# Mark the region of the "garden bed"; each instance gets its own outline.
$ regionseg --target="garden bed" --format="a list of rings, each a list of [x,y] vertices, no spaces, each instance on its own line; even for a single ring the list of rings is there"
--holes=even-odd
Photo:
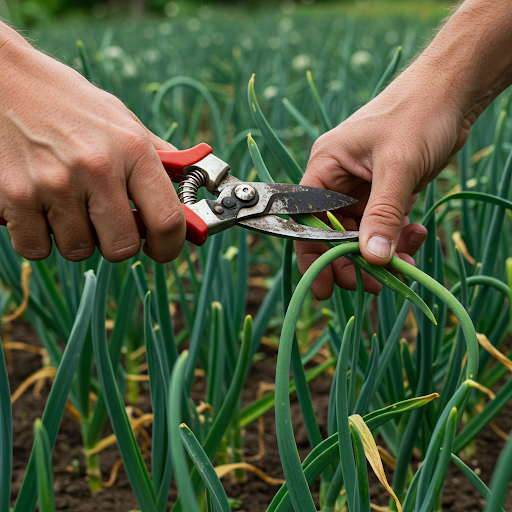
[[[127,512],[139,508],[123,467],[120,467],[115,484],[92,496],[86,479],[80,427],[70,413],[66,411],[58,436],[52,462],[55,476],[56,509],[77,512]],[[22,482],[33,441],[33,425],[36,418],[41,417],[50,387],[47,383],[41,390],[41,398],[35,398],[31,388],[13,404],[14,457],[12,497],[12,506]],[[223,480],[228,496],[241,501],[239,510],[247,512],[264,512],[279,487],[265,482],[252,473],[247,473],[247,480],[243,482],[230,482],[227,476]],[[482,511],[484,504],[482,498],[456,467],[451,465],[447,476],[443,498],[443,510],[471,512]],[[504,441],[488,425],[476,440],[476,454],[468,463],[488,485]],[[243,402],[248,403],[256,398],[260,383],[274,383],[276,352],[271,348],[263,345],[260,350],[266,356],[253,364],[243,395]],[[274,425],[274,412],[270,411],[264,418],[265,431],[264,440],[266,452],[261,459],[251,462],[271,478],[283,478]],[[12,369],[9,376],[11,392],[15,391],[22,381],[41,367],[41,356],[24,351],[12,350]],[[309,385],[322,434],[326,436],[326,422],[328,399],[332,378],[329,374],[323,373]],[[292,415],[297,444],[302,458],[309,452],[309,446],[296,396],[292,396]],[[10,337],[14,340],[41,346],[31,327],[20,321],[15,321]],[[369,468],[371,503],[381,506],[388,506],[388,495]],[[113,466],[121,458],[115,444],[101,453],[102,478],[107,479]],[[245,456],[250,457],[258,454],[258,425],[254,422],[245,429]],[[505,432],[512,430],[512,408],[508,404],[494,422]],[[146,412],[151,412],[149,391],[143,386],[137,407]],[[198,400],[203,396],[200,380],[194,390]],[[512,509],[512,496],[510,492],[503,509],[508,510]],[[176,491],[172,489],[169,499],[169,510],[175,500]],[[315,500],[318,501],[318,483],[313,487]],[[386,474],[391,482],[392,471],[386,466]],[[145,460],[149,470],[151,457],[144,455]],[[111,434],[109,424],[103,435]]]

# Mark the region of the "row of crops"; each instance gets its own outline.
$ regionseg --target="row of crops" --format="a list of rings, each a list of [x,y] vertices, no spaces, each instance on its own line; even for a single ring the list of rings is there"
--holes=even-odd
[[[456,163],[431,184],[411,214],[413,221],[422,221],[429,231],[415,268],[395,258],[391,264],[401,277],[366,263],[359,254],[357,242],[334,245],[302,277],[298,274],[291,242],[253,234],[237,228],[212,236],[203,248],[186,245],[178,260],[163,266],[142,255],[120,264],[110,264],[98,254],[83,263],[66,262],[55,250],[46,261],[25,262],[12,250],[6,230],[0,230],[0,312],[4,315],[17,307],[39,336],[55,376],[43,416],[36,424],[32,455],[13,511],[55,511],[51,456],[67,401],[80,422],[90,488],[94,492],[102,488],[100,465],[104,427],[110,421],[134,492],[142,512],[162,512],[168,509],[169,488],[176,485],[180,495],[171,510],[229,512],[230,504],[214,466],[244,462],[242,429],[274,409],[279,451],[286,482],[270,501],[267,512],[317,512],[309,487],[319,479],[321,512],[371,510],[367,461],[390,494],[390,509],[427,512],[438,510],[448,466],[454,463],[488,503],[486,511],[500,511],[512,472],[512,441],[506,444],[489,489],[462,459],[474,449],[474,439],[512,399],[512,353],[508,353],[512,291],[509,194],[512,175],[512,129],[508,91],[480,118]],[[424,41],[429,24],[400,18],[380,19],[335,17],[320,10],[291,13],[258,12],[240,19],[234,10],[221,13],[203,8],[197,15],[170,19],[105,23],[63,24],[31,34],[41,46],[75,66],[92,81],[119,96],[154,131],[181,149],[206,140],[241,180],[299,181],[313,141],[374,96]],[[242,407],[241,393],[264,333],[280,333],[275,390]],[[0,511],[9,510],[12,460],[12,412],[7,370],[3,358],[0,362]],[[307,290],[317,274],[335,258],[347,256],[356,265],[357,292],[336,289],[332,298],[320,306]],[[328,437],[321,434],[307,382],[333,368],[334,372],[328,410]],[[268,269],[267,292],[254,318],[245,315],[251,267],[263,265]],[[290,411],[290,393],[297,394],[311,449],[304,461],[299,459]],[[138,418],[127,415],[127,406],[138,400],[138,376],[148,376],[153,414]],[[135,434],[141,425],[152,425],[151,468],[147,470]],[[387,482],[374,438],[380,434],[394,466],[393,479]],[[378,298],[364,292],[360,271],[368,272],[385,285]],[[198,377],[206,380],[205,404],[199,410],[190,393]],[[308,330],[320,322],[325,326],[313,342],[308,342]],[[319,220],[303,215],[298,222],[318,225]],[[310,362],[321,352],[329,354],[320,364]],[[405,325],[413,341],[402,338]]]

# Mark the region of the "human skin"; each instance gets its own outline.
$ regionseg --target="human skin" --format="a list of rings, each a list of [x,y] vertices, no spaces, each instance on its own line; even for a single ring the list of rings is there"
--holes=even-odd
[[[0,85],[0,216],[6,219],[13,247],[20,255],[29,260],[43,259],[49,255],[52,245],[49,228],[53,231],[55,242],[63,257],[72,261],[84,260],[92,255],[96,244],[104,257],[111,262],[118,262],[133,256],[140,250],[141,241],[132,212],[129,199],[136,205],[147,228],[144,252],[156,261],[165,262],[177,257],[183,245],[186,231],[183,211],[171,182],[160,162],[156,149],[171,150],[176,148],[151,133],[121,101],[91,84],[76,71],[36,50],[15,31],[0,22],[0,67],[2,74]]]
[[[409,224],[407,217],[417,196],[447,165],[466,142],[474,122],[496,96],[512,83],[512,2],[508,0],[466,0],[446,22],[433,40],[417,59],[375,98],[334,129],[321,136],[314,144],[302,184],[338,191],[356,197],[360,201],[337,214],[347,231],[359,229],[359,243],[362,256],[373,265],[386,265],[395,253],[404,260],[414,264],[412,257],[426,238],[427,230],[419,224]],[[341,258],[323,271],[311,288],[317,299],[325,300],[332,294],[334,283],[346,289],[355,289],[355,269],[346,259]],[[321,243],[296,242],[297,261],[302,274],[326,249]],[[363,282],[368,291],[378,294],[382,285],[366,274]]]

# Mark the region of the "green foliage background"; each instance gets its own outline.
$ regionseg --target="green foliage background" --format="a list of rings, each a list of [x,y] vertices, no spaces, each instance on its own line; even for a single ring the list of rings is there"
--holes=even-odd
[[[51,23],[57,18],[68,17],[90,17],[98,19],[120,15],[138,18],[145,16],[173,16],[178,12],[192,14],[202,7],[221,9],[234,9],[240,11],[253,11],[261,8],[289,12],[295,8],[307,8],[314,4],[317,9],[340,9],[353,15],[362,14],[373,16],[398,15],[410,15],[420,19],[438,19],[444,17],[449,11],[452,2],[440,0],[287,0],[280,1],[270,0],[126,0],[110,0],[106,2],[102,0],[0,0],[0,17],[11,21],[19,28],[24,28]]]

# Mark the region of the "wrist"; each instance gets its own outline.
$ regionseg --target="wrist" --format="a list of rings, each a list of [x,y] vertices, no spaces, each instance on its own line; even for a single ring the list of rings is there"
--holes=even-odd
[[[36,54],[41,54],[36,50],[19,34],[14,30],[4,24],[0,23],[0,69],[2,69],[2,80],[0,80],[0,88],[3,97],[9,91],[18,89],[24,82],[20,79],[22,74],[26,74],[30,67],[30,63],[34,61]],[[26,76],[25,80],[29,79],[32,77]]]
[[[431,89],[438,89],[440,94],[445,96],[472,124],[491,102],[495,98],[512,83],[512,33],[509,28],[512,23],[512,3],[508,0],[466,0],[459,9],[445,24],[431,43],[413,64],[410,68],[419,69],[423,80],[428,79]]]

